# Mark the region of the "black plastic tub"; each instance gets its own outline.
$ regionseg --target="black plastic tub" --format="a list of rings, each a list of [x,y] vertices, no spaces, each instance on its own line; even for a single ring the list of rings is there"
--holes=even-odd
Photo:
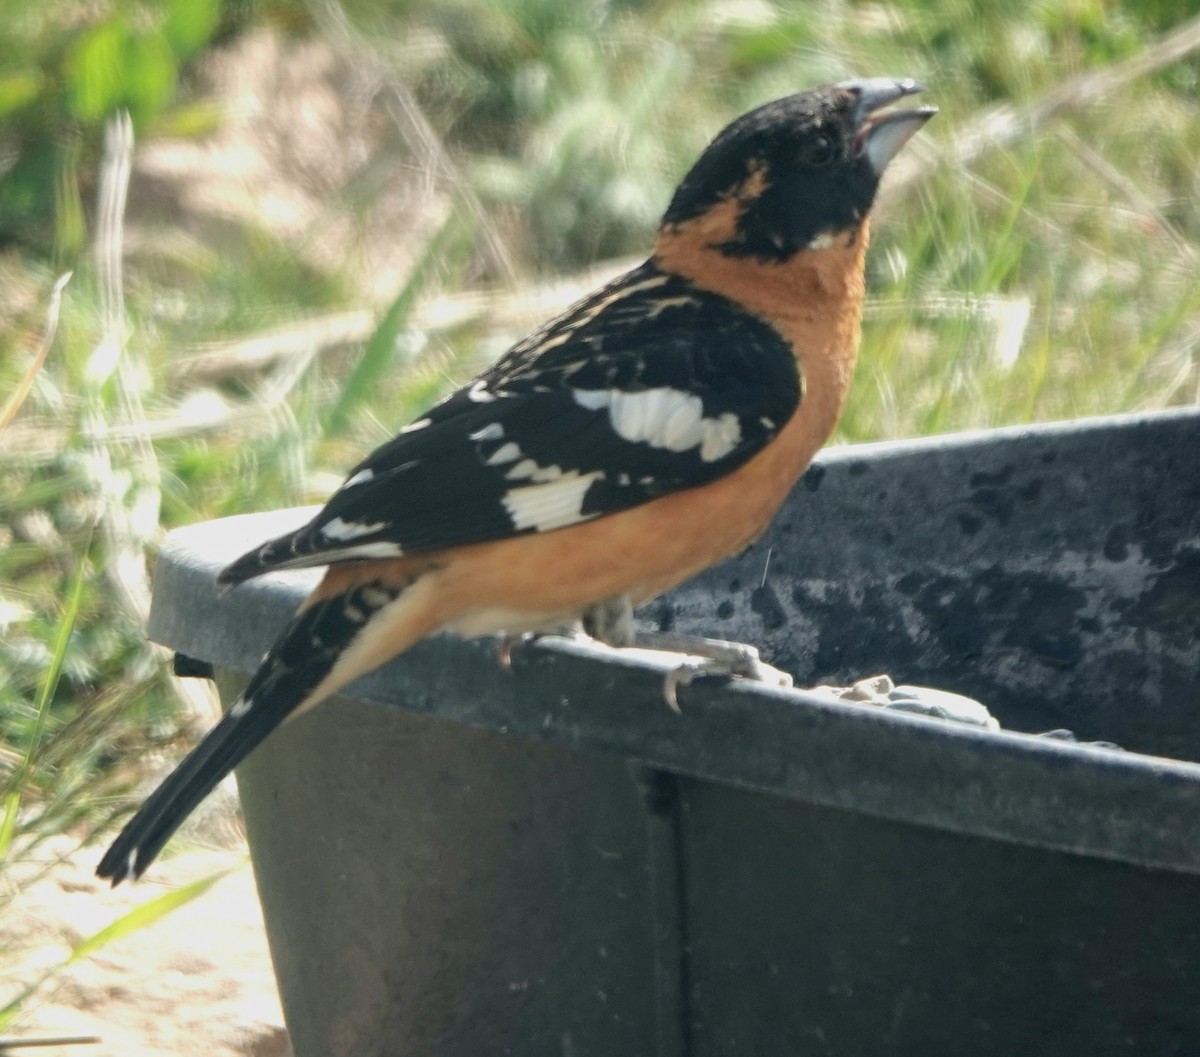
[[[662,665],[559,639],[517,649],[511,673],[496,665],[494,643],[435,639],[275,734],[238,773],[275,968],[297,1057],[873,1055],[1192,1055],[1200,1052],[1200,765],[1200,558],[1200,416],[1191,410],[830,451],[805,478],[767,536],[749,552],[646,608],[649,624],[754,642],[801,683],[845,683],[876,672],[979,697],[1008,729],[998,732],[742,683],[707,681],[681,690],[682,717],[662,705]],[[156,641],[217,666],[224,699],[231,699],[313,579],[274,575],[219,597],[215,571],[247,546],[304,516],[294,511],[219,521],[172,533],[158,569],[150,631]],[[1058,727],[1125,746],[1124,753],[1029,736]]]

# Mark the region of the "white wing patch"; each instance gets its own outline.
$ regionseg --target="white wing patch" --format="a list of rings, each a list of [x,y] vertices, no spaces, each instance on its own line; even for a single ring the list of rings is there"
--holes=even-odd
[[[516,529],[533,529],[540,532],[548,531],[588,520],[596,514],[583,515],[582,510],[583,500],[591,484],[604,476],[602,470],[583,474],[573,470],[548,483],[519,486],[509,489],[505,494],[502,501]]]
[[[615,390],[576,390],[574,396],[576,403],[590,411],[607,407],[612,427],[624,440],[647,443],[652,447],[678,452],[698,448],[701,461],[713,462],[723,458],[735,449],[742,439],[740,424],[735,414],[727,412],[715,418],[704,417],[701,397],[668,386],[634,392]]]
[[[565,471],[558,465],[543,466],[533,459],[525,456],[518,444],[513,441],[506,441],[493,451],[485,462],[485,466],[500,467],[511,464],[505,474],[505,481],[531,481],[537,483],[551,483],[557,481],[564,476]],[[490,435],[487,439],[498,439],[497,435]]]
[[[386,525],[381,521],[367,523],[347,521],[339,516],[331,520],[321,527],[321,535],[326,539],[342,542],[351,541],[376,532]]]
[[[610,405],[612,394],[610,390],[575,390],[573,396],[578,405],[588,410],[597,410]]]
[[[503,439],[504,433],[504,429],[502,424],[497,422],[493,422],[468,435],[468,439],[475,441],[490,441]]]
[[[357,544],[352,544],[340,549],[323,551],[311,556],[310,564],[327,564],[348,559],[366,559],[371,558],[384,559],[404,556],[404,551],[398,543],[382,540],[378,540]]]
[[[389,559],[403,556],[404,552],[399,544],[383,540],[378,540],[355,544],[351,542],[342,547],[321,550],[314,553],[301,555],[272,563],[271,570],[276,571],[291,569],[310,568],[347,560],[376,559]]]
[[[495,450],[487,460],[485,465],[492,466],[496,466],[511,462],[521,457],[521,451],[519,446],[514,442],[508,441]]]
[[[542,466],[530,458],[524,458],[506,473],[505,479],[510,481],[527,480],[539,483],[555,482],[565,474],[560,465]]]
[[[345,481],[342,486],[342,490],[366,483],[373,479],[375,475],[374,471],[369,467],[361,470]]]

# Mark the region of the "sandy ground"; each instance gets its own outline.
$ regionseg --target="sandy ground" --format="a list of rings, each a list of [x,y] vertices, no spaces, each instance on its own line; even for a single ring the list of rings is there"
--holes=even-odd
[[[59,962],[72,947],[131,910],[175,887],[229,870],[207,893],[156,923],[111,943],[66,972],[60,985],[10,1031],[9,1037],[99,1036],[96,1044],[0,1050],[0,1054],[46,1057],[292,1057],[273,977],[254,881],[244,847],[218,851],[185,851],[159,861],[143,881],[111,890],[92,875],[101,850],[94,847],[73,854],[35,880],[30,863],[6,870],[6,880],[18,885],[16,898],[0,922],[0,961],[8,978],[0,981],[4,1000],[18,982],[34,979],[41,968]],[[63,854],[62,845],[45,849],[46,859]]]

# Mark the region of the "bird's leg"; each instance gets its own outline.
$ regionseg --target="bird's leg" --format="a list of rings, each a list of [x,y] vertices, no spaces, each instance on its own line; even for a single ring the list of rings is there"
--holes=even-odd
[[[496,655],[499,666],[506,671],[511,671],[513,653],[516,648],[547,636],[574,638],[579,635],[582,625],[588,637],[602,641],[609,645],[617,644],[586,629],[587,612],[578,621],[549,625],[536,630],[504,633],[499,636]],[[598,630],[608,632],[607,625],[600,625]],[[632,618],[630,614],[630,627],[632,627]],[[605,607],[607,602],[598,604]]]
[[[793,682],[790,675],[761,661],[757,648],[747,644],[665,632],[635,630],[630,599],[623,595],[604,600],[584,611],[582,621],[585,634],[615,648],[632,647],[687,655],[690,659],[684,661],[667,673],[663,687],[664,701],[670,709],[679,713],[678,690],[701,676],[740,676],[773,685],[791,687]]]
[[[555,634],[571,637],[579,634],[580,628],[587,637],[613,648],[624,648],[634,645],[634,629],[631,603],[626,596],[617,596],[592,605],[583,611],[578,624],[540,631],[502,634],[497,647],[497,661],[503,670],[511,670],[513,651],[516,647],[545,635]]]
[[[613,648],[625,648],[635,645],[636,634],[633,618],[633,608],[630,598],[626,595],[619,595],[601,601],[585,609],[581,615],[581,622],[584,633],[589,637]]]

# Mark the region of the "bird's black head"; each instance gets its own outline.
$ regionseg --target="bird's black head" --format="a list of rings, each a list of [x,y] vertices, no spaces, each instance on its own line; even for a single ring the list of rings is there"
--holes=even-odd
[[[800,250],[827,245],[842,232],[856,233],[871,207],[882,171],[903,145],[937,110],[931,107],[876,113],[879,109],[922,88],[911,80],[872,79],[843,82],[786,97],[761,106],[737,119],[713,140],[678,188],[662,222],[665,231],[720,210],[729,223],[715,226],[713,247],[731,256],[748,256],[766,260],[786,260]]]

